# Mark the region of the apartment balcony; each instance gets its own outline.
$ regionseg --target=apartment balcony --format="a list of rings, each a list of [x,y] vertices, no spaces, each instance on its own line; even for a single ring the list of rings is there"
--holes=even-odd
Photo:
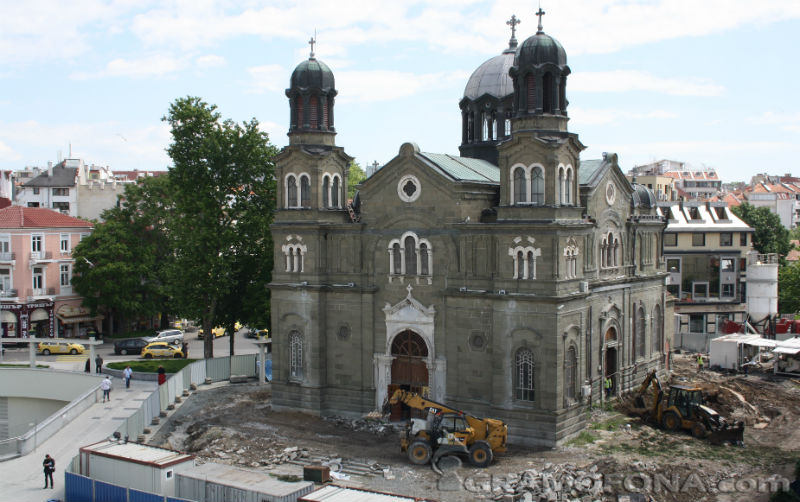
[[[16,257],[14,252],[4,252],[0,253],[0,263],[5,263],[12,262],[16,260]]]
[[[3,289],[1,290],[0,291],[0,298],[7,299],[12,298],[16,298],[18,295],[18,290],[16,289]]]
[[[41,298],[53,297],[56,293],[56,288],[51,287],[49,288],[35,288],[27,290],[27,295],[31,301]]]
[[[52,252],[48,251],[44,252],[43,250],[38,252],[31,252],[30,256],[30,260],[32,263],[46,261],[53,259]]]

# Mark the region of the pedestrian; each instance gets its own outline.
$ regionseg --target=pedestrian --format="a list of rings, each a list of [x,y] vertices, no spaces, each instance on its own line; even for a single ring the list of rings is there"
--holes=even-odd
[[[91,362],[90,358],[87,358],[85,365],[85,370],[83,370],[87,373],[90,373],[91,369]]]
[[[103,362],[103,358],[98,354],[95,359],[96,371],[96,373],[101,373]]]
[[[188,342],[183,342],[182,346],[182,350],[184,358],[188,358]]]
[[[130,382],[132,374],[132,370],[130,366],[129,365],[123,370],[123,374],[125,381],[126,388],[130,388]]]
[[[704,359],[702,354],[698,354],[697,361],[698,367],[698,371],[703,371],[704,365]]]
[[[101,383],[101,388],[103,391],[103,402],[105,403],[107,399],[110,403],[110,392],[112,385],[112,383],[108,374]]]
[[[610,398],[613,386],[613,382],[610,376],[607,376],[604,380],[604,386],[606,398]]]
[[[43,464],[45,483],[44,489],[48,488],[48,480],[49,478],[50,488],[53,489],[53,473],[55,470],[55,462],[53,458],[48,454],[46,454]]]
[[[749,373],[750,361],[749,357],[745,357],[743,366],[745,376],[748,376]]]
[[[166,381],[166,372],[163,366],[159,366],[157,371],[158,377],[158,384],[161,385],[165,383]]]

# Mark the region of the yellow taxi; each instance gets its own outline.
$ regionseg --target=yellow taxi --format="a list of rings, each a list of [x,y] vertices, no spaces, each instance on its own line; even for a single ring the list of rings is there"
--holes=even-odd
[[[225,336],[225,328],[218,326],[211,329],[212,333],[215,339],[216,338],[224,336]],[[196,336],[200,339],[204,339],[204,331],[201,327],[198,331],[198,335]]]
[[[37,352],[42,355],[59,354],[80,354],[84,353],[85,348],[82,344],[63,342],[49,341],[47,342],[39,342],[37,345]]]
[[[151,359],[155,357],[180,358],[185,357],[181,347],[170,344],[166,342],[153,342],[145,346],[141,353],[141,357],[147,359]]]

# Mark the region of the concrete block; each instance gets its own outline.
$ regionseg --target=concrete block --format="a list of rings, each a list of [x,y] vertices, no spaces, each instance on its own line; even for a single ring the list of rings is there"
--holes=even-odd
[[[248,381],[248,377],[245,375],[231,375],[229,379],[230,383],[244,383]]]

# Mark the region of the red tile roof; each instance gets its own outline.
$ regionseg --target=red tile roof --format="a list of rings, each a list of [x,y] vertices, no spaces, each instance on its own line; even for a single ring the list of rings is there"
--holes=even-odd
[[[800,245],[800,241],[796,240],[790,240],[791,244],[793,245],[793,249],[789,251],[785,259],[790,262],[797,262],[800,258]]]
[[[72,228],[76,227],[93,228],[93,224],[87,221],[73,217],[45,208],[33,208],[18,206],[14,205],[0,210],[0,228],[48,228],[67,227]]]

